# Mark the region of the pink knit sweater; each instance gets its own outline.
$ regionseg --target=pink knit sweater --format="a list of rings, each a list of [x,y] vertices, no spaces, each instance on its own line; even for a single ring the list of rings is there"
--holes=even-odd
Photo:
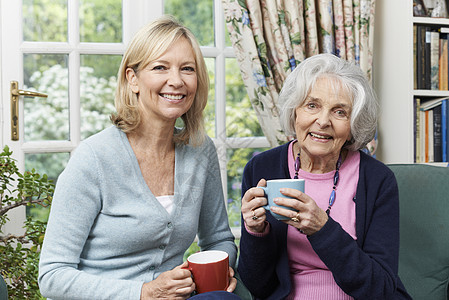
[[[306,236],[291,226],[289,226],[287,236],[287,247],[290,264],[290,271],[292,283],[292,290],[287,299],[306,299],[311,300],[315,299],[324,300],[353,299],[340,289],[333,278],[332,274],[313,250]],[[355,203],[353,199],[355,196],[358,179],[360,159],[360,152],[349,152],[340,169],[340,178],[336,190],[336,199],[329,215],[341,225],[346,232],[347,232],[356,240],[355,221]],[[323,174],[314,174],[306,172],[300,169],[297,177],[305,179],[305,193],[314,199],[323,210],[327,209],[329,197],[332,190],[334,171]],[[288,161],[291,178],[294,178],[294,158],[292,152],[292,147],[293,143],[290,143]]]

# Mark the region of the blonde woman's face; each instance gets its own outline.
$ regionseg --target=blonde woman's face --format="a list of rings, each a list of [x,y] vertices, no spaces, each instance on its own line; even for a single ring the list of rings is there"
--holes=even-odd
[[[296,108],[296,114],[295,129],[297,137],[301,150],[301,155],[304,153],[314,159],[335,159],[339,154],[345,142],[351,139],[350,116],[351,116],[352,104],[349,94],[340,84],[327,78],[319,78],[304,102]]]
[[[162,55],[136,74],[130,67],[127,71],[127,76],[128,82],[133,92],[137,94],[140,108],[143,116],[142,122],[152,122],[156,121],[167,122],[175,122],[177,118],[181,116],[189,110],[195,98],[197,87],[197,80],[196,63],[194,53],[189,41],[185,38],[181,38],[176,42]]]

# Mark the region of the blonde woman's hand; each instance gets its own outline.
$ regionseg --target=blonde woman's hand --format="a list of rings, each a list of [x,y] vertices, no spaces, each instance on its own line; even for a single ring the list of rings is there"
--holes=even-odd
[[[257,187],[266,186],[266,179],[261,179],[258,183],[256,187],[251,188],[246,191],[242,199],[241,210],[243,219],[245,224],[248,229],[252,232],[260,233],[264,231],[266,224],[266,219],[265,210],[263,206],[267,204],[267,200],[264,196],[264,192],[261,188],[257,188]]]
[[[231,293],[235,290],[237,283],[237,279],[233,276],[235,276],[235,272],[234,272],[233,268],[229,267],[229,283],[227,288],[226,291]]]
[[[191,271],[182,268],[188,267],[188,263],[184,262],[183,264],[176,267],[172,270],[161,273],[155,280],[143,284],[141,291],[141,300],[158,299],[164,298],[165,299],[170,299],[183,300],[188,298],[195,289],[195,285],[191,276]]]

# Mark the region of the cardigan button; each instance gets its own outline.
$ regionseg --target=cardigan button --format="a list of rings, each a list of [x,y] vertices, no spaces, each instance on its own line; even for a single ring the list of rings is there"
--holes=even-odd
[[[173,226],[172,222],[168,222],[167,226],[169,229],[173,228]]]

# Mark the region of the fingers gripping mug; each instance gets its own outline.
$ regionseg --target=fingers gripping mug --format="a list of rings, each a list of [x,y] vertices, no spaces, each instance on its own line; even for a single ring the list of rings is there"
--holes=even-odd
[[[209,251],[204,251],[193,254],[187,258],[188,266],[185,268],[191,271],[196,287],[197,293],[202,293],[221,290],[226,290],[228,286],[229,276],[229,258],[226,252],[218,250],[207,250]]]
[[[263,189],[266,197],[268,201],[268,204],[264,206],[265,209],[270,211],[275,218],[279,220],[288,220],[291,218],[274,213],[269,209],[273,206],[280,207],[291,210],[296,212],[295,210],[289,207],[278,205],[274,203],[274,199],[278,197],[289,198],[291,197],[286,196],[279,192],[281,188],[290,188],[298,190],[304,193],[305,183],[305,179],[277,179],[275,180],[267,180],[267,187],[258,187]]]

